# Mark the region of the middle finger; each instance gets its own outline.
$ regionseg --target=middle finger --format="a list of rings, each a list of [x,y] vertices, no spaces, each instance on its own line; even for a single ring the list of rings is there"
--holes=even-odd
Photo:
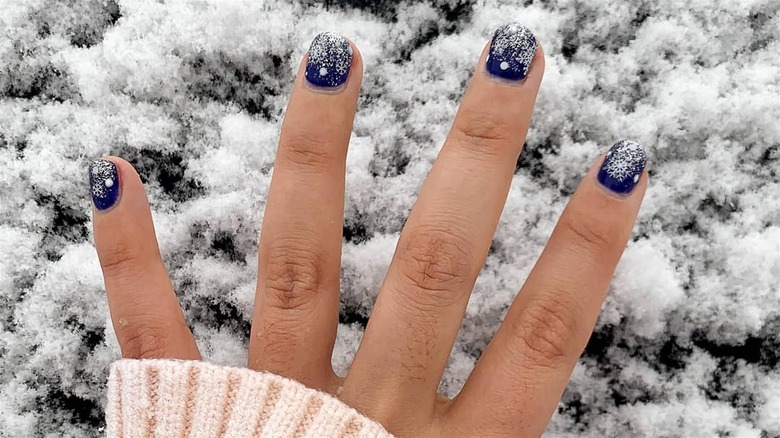
[[[458,330],[472,288],[485,259],[509,189],[518,156],[521,150],[544,69],[543,54],[531,32],[519,24],[509,24],[496,31],[489,47],[485,48],[447,139],[421,191],[402,232],[393,258],[351,370],[346,379],[342,398],[395,431],[391,418],[403,418],[405,424],[414,424],[416,418],[422,421],[433,413],[438,385]],[[371,389],[365,389],[365,382],[371,382]]]

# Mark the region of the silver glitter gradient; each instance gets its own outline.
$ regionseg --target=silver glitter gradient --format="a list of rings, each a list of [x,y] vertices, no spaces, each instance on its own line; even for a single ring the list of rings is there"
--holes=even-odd
[[[346,74],[351,66],[353,50],[351,46],[345,38],[338,34],[333,32],[323,32],[315,37],[309,49],[309,54],[308,63],[317,66],[318,69],[324,69],[325,74],[320,73],[321,76],[337,78]],[[307,69],[307,76],[309,72]]]
[[[114,164],[106,160],[95,160],[90,165],[89,169],[91,176],[91,191],[93,196],[101,199],[105,198],[107,194],[106,185],[105,186],[107,180],[111,179],[113,184],[117,184],[119,181],[114,181],[115,175]]]
[[[523,74],[527,75],[532,61],[534,57],[538,44],[532,32],[526,27],[517,23],[510,23],[500,27],[495,31],[491,54],[500,57],[511,57],[523,66]],[[505,54],[508,49],[511,52]]]
[[[647,159],[645,151],[638,143],[628,140],[621,140],[611,147],[605,159],[605,163],[602,169],[612,178],[621,182],[632,176],[637,181],[639,175],[643,169]]]

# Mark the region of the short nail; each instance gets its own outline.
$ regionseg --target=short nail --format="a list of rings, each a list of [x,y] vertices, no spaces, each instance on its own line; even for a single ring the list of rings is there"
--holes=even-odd
[[[113,206],[117,202],[119,195],[119,179],[116,165],[110,161],[101,159],[92,161],[89,166],[89,176],[90,186],[93,203],[96,209],[101,211],[106,210]]]
[[[494,33],[486,63],[487,71],[493,75],[505,79],[517,81],[526,77],[528,73],[537,48],[537,41],[532,32],[526,27],[516,23],[509,23],[498,28]]]
[[[318,87],[329,88],[337,87],[346,82],[352,62],[352,48],[348,41],[342,36],[332,32],[325,32],[316,36],[313,40],[309,50],[305,74],[306,78],[310,84]]]
[[[642,146],[634,141],[626,140],[621,140],[611,147],[606,156],[598,173],[598,181],[606,188],[618,194],[627,194],[631,192],[638,182],[645,167],[647,159],[646,154]]]

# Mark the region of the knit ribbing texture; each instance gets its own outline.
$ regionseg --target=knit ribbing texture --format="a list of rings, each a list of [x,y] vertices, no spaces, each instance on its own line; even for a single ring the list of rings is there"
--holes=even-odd
[[[122,359],[112,364],[108,384],[108,404],[106,408],[107,436],[113,438],[159,437],[194,438],[239,438],[264,437],[285,438],[291,437],[393,438],[382,426],[330,395],[307,387],[298,382],[269,373],[212,364],[206,362],[159,359],[140,360]]]

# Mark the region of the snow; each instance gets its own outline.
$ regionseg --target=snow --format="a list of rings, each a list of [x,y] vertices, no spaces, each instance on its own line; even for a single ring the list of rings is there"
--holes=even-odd
[[[206,359],[232,365],[244,364],[256,273],[257,241],[280,127],[293,76],[313,36],[327,29],[345,34],[362,51],[365,73],[347,164],[342,284],[342,317],[333,362],[339,374],[347,371],[405,218],[446,135],[475,62],[495,27],[514,19],[533,30],[546,55],[546,72],[526,144],[491,251],[473,294],[441,388],[448,395],[456,394],[534,263],[573,190],[596,157],[620,138],[631,138],[647,147],[651,180],[634,232],[618,267],[595,331],[547,432],[551,436],[780,436],[780,175],[780,81],[780,5],[770,0],[663,2],[623,2],[618,0],[361,2],[331,2],[233,1],[157,2],[97,0],[63,3],[0,1],[0,283],[0,436],[97,436],[102,425],[107,366],[118,357],[92,237],[86,168],[89,161],[107,153],[131,160],[145,181],[162,253],[185,312]]]

